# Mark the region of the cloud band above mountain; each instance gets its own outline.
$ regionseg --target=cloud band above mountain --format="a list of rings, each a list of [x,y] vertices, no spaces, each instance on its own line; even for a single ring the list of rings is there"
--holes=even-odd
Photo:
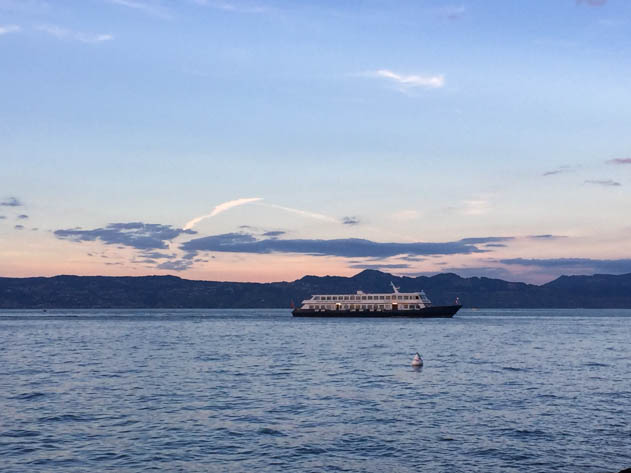
[[[496,237],[474,238],[451,242],[436,243],[432,242],[399,243],[389,242],[376,242],[364,239],[351,238],[341,239],[257,239],[253,235],[242,233],[228,233],[192,239],[179,247],[184,251],[191,252],[204,251],[260,254],[281,253],[292,253],[322,256],[353,257],[370,257],[385,258],[400,255],[439,255],[479,253],[488,251],[478,248],[478,244],[507,240],[510,237]]]

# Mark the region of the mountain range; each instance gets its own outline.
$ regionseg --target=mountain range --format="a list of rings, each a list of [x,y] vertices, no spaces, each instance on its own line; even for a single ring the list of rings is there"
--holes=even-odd
[[[329,276],[307,276],[292,282],[253,283],[188,280],[173,276],[116,277],[104,276],[67,276],[20,278],[0,278],[0,309],[107,308],[283,308],[316,294],[353,293],[358,290],[366,292],[391,292],[391,281],[403,292],[424,289],[435,305],[453,304],[457,296],[464,307],[473,308],[631,308],[631,273],[622,275],[562,276],[544,285],[537,285],[480,277],[463,278],[453,273],[446,273],[433,276],[401,277],[374,270],[365,270],[351,277]]]

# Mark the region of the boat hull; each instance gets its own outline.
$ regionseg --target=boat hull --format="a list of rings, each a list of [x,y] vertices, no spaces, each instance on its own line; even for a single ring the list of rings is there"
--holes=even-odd
[[[420,309],[371,311],[363,310],[323,310],[295,308],[292,312],[293,317],[315,317],[360,318],[452,318],[463,305],[452,305],[450,306],[433,306]]]

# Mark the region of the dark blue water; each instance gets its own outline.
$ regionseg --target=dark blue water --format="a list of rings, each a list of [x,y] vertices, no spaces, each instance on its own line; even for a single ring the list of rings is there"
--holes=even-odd
[[[0,312],[0,471],[7,472],[162,471],[205,472],[209,471],[506,472],[615,472],[631,464],[631,310],[570,311],[461,311],[455,319],[413,320],[322,320],[292,319],[287,311],[92,311]],[[409,365],[416,350],[424,354],[425,366],[419,371]]]

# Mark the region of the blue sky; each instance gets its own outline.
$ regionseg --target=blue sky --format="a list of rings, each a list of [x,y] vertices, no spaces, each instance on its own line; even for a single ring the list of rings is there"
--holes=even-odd
[[[296,278],[306,274],[352,274],[366,266],[403,274],[429,274],[446,270],[542,283],[561,274],[630,273],[631,138],[628,132],[631,106],[631,3],[622,0],[496,1],[330,1],[94,0],[78,1],[0,0],[0,99],[0,199],[0,272],[6,276],[73,274],[177,274],[189,278],[263,281]],[[187,229],[190,220],[215,212]],[[503,240],[470,243],[470,238]]]

